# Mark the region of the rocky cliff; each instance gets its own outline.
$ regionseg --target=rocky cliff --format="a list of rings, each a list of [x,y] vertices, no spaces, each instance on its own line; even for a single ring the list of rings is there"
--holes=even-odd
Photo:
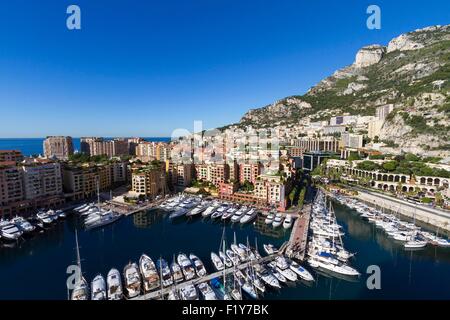
[[[394,104],[394,110],[383,125],[380,139],[388,140],[408,151],[421,152],[432,150],[450,150],[450,25],[429,27],[401,35],[391,40],[387,46],[371,45],[358,50],[354,63],[339,70],[310,89],[306,94],[285,98],[265,107],[251,110],[244,115],[240,122],[242,124],[251,124],[258,127],[282,124],[294,124],[307,115],[313,120],[325,120],[331,116],[344,114],[375,115],[375,107],[387,104]]]

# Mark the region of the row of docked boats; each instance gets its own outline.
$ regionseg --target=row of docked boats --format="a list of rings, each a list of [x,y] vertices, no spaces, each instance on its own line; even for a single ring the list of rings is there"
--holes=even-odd
[[[450,241],[442,237],[438,236],[438,232],[432,233],[424,230],[415,224],[415,213],[413,222],[402,221],[397,213],[389,212],[385,212],[384,210],[369,206],[355,199],[336,194],[332,196],[342,204],[356,211],[362,219],[366,220],[385,232],[389,237],[403,244],[405,249],[420,249],[424,248],[429,244],[441,247],[450,247]]]
[[[57,221],[66,217],[66,213],[61,210],[40,210],[35,214],[28,218],[25,218],[21,216],[17,216],[10,219],[0,219],[0,238],[4,241],[17,241],[21,238],[34,234],[37,230],[43,230],[51,226]]]
[[[266,216],[265,221],[264,221],[266,225],[270,225],[274,228],[277,228],[281,226],[285,229],[290,229],[292,226],[294,221],[294,217],[290,214],[286,214],[286,216],[284,216],[280,213],[275,213],[271,212]]]
[[[83,223],[86,230],[100,228],[113,223],[120,219],[123,216],[110,208],[108,209],[100,207],[100,205],[93,203],[87,203],[89,204],[84,204],[78,207],[74,208],[74,212],[75,212],[83,219]]]
[[[258,215],[257,209],[253,207],[244,205],[241,206],[236,204],[215,200],[206,200],[200,197],[189,196],[185,195],[181,195],[171,198],[164,202],[158,207],[161,209],[170,212],[169,218],[173,219],[185,216],[188,217],[201,216],[205,218],[210,218],[214,220],[230,221],[233,223],[239,223],[244,224],[249,223],[256,219]]]
[[[344,276],[355,277],[361,275],[356,269],[350,266],[349,261],[354,255],[345,249],[343,243],[342,238],[345,234],[342,230],[342,226],[338,224],[331,203],[328,208],[326,197],[324,193],[319,190],[312,206],[310,222],[310,228],[311,234],[309,238],[307,250],[307,260],[310,266],[321,270]]]
[[[86,294],[80,295],[78,290],[73,290],[71,296],[73,300],[84,300],[89,299],[89,289],[91,293],[90,298],[93,300],[119,300],[125,298],[131,299],[143,294],[172,286],[199,277],[203,277],[207,275],[206,269],[202,261],[194,254],[189,254],[179,253],[170,265],[165,259],[161,258],[155,261],[148,255],[142,254],[138,263],[130,262],[124,267],[122,276],[118,270],[114,268],[109,271],[106,279],[100,274],[95,277],[91,283],[90,289],[85,280],[82,280],[82,287]],[[189,300],[187,296],[181,296]],[[184,292],[188,295],[190,291]]]

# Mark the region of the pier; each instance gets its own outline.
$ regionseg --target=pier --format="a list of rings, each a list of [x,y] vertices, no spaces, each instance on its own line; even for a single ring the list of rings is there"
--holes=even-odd
[[[309,227],[310,216],[312,208],[311,204],[308,204],[303,207],[301,216],[295,220],[291,233],[290,238],[287,244],[285,252],[288,257],[299,259],[303,262],[306,250]]]
[[[221,277],[225,274],[226,275],[231,274],[236,269],[242,270],[250,266],[251,264],[264,263],[271,261],[277,256],[275,253],[274,255],[266,256],[259,259],[255,261],[250,261],[243,263],[239,265],[234,268],[228,268],[223,271],[219,271],[212,273],[200,278],[196,278],[176,284],[177,288],[183,287],[189,285],[195,285],[212,280],[212,279]],[[150,300],[159,299],[163,296],[167,295],[176,285],[174,285],[167,287],[144,294],[134,298],[128,300]]]

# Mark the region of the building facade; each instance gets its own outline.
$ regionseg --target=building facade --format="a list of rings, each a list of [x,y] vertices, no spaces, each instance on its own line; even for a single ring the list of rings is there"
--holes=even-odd
[[[68,136],[49,136],[44,140],[43,145],[44,154],[46,158],[55,158],[61,160],[68,160],[70,155],[72,155],[74,151],[72,138]]]

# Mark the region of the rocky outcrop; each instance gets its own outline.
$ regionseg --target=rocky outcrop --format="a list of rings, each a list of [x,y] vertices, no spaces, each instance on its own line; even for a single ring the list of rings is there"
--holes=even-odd
[[[354,66],[358,68],[368,67],[369,66],[377,63],[380,62],[383,57],[384,53],[385,55],[386,50],[383,46],[377,45],[371,45],[373,46],[368,46],[363,48],[359,50],[356,56],[356,59],[354,63]]]

